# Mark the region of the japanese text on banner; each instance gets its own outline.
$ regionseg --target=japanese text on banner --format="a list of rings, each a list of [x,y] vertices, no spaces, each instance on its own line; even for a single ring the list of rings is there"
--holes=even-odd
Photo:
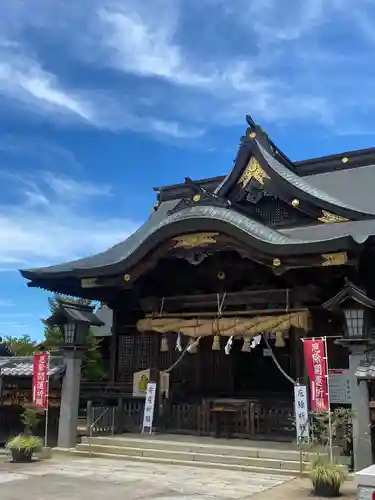
[[[309,442],[309,427],[308,416],[307,393],[306,386],[296,385],[294,388],[295,417],[296,424],[297,442],[300,443],[305,442]]]
[[[149,382],[147,385],[143,420],[142,431],[143,432],[145,428],[149,429],[150,434],[152,433],[152,429],[154,413],[155,404],[156,390],[156,382]]]
[[[324,340],[320,339],[315,340],[313,339],[304,339],[304,350],[305,358],[310,384],[310,403],[312,411],[327,411],[329,407],[328,396],[327,373],[326,365]]]
[[[49,353],[38,353],[34,355],[33,364],[32,394],[32,401],[35,406],[42,409],[47,409],[48,401],[48,381],[49,359]]]

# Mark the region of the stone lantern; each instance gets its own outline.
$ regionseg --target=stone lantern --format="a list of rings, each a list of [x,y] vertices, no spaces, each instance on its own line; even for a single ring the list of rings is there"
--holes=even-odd
[[[372,464],[372,451],[370,430],[369,397],[367,384],[360,383],[360,380],[356,377],[357,369],[364,360],[368,351],[375,345],[374,331],[375,301],[368,296],[366,292],[347,280],[344,288],[337,294],[321,306],[322,307],[343,318],[344,329],[342,337],[334,342],[349,349],[349,367],[352,401],[352,409],[354,414],[353,423],[353,449],[355,470],[360,470]]]
[[[82,360],[85,348],[87,336],[91,326],[102,326],[105,324],[95,315],[93,306],[85,305],[59,300],[57,310],[44,322],[50,325],[59,327],[63,336],[64,342],[62,348],[64,357],[65,371],[62,388],[60,414],[58,436],[58,446],[61,448],[68,448],[75,447],[76,443],[81,371]]]

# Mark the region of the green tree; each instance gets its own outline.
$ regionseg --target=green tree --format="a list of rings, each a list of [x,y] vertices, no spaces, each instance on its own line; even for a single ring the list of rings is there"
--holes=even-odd
[[[100,349],[100,343],[90,330],[86,340],[86,348],[82,364],[82,379],[86,381],[98,381],[104,378],[105,372]],[[63,335],[58,327],[49,325],[45,323],[44,332],[45,338],[44,345],[47,350],[59,350],[63,343]],[[50,314],[52,315],[56,310],[58,306],[58,299],[60,298],[67,301],[84,305],[93,305],[91,301],[83,299],[73,299],[70,297],[56,295],[48,299]]]
[[[18,337],[6,336],[2,339],[8,347],[15,356],[30,356],[34,354],[34,353],[38,351],[38,346],[37,342],[33,340],[29,335],[25,334]]]

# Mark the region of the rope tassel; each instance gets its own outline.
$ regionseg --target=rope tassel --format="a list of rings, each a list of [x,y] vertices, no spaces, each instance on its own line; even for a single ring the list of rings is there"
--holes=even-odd
[[[244,336],[244,342],[241,351],[244,352],[250,352],[251,350],[251,346],[252,338],[249,336]]]
[[[214,335],[213,339],[212,348],[213,351],[219,351],[220,349],[220,336],[218,335]]]
[[[286,346],[285,345],[284,335],[282,331],[278,332],[276,332],[276,334],[275,347],[281,348]]]

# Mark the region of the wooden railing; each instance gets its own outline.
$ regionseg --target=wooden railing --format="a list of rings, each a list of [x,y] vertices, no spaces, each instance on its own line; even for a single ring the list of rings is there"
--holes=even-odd
[[[295,433],[292,420],[293,413],[291,404],[284,402],[276,403],[272,401],[226,400],[208,399],[201,402],[188,402],[172,405],[164,404],[164,412],[155,424],[159,430],[170,433],[195,434],[206,436],[224,435],[231,438],[268,439],[292,440]],[[133,432],[140,432],[142,423],[144,403],[143,399],[124,398],[119,401],[119,405],[116,411],[116,433]],[[219,404],[223,408],[237,406],[236,411],[229,411],[229,418],[223,422],[218,420],[218,414],[213,411]]]

